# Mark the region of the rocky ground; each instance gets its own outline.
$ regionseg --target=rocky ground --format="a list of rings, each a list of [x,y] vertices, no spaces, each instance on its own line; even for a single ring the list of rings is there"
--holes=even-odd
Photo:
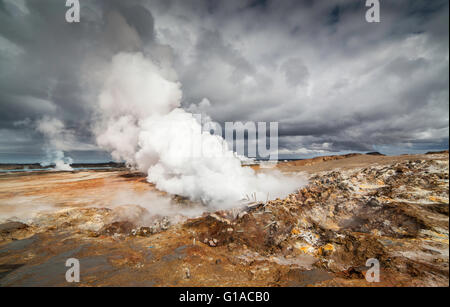
[[[206,208],[177,197],[171,197],[155,190],[142,175],[124,171],[27,174],[1,174],[0,179],[0,286],[68,286],[65,277],[65,261],[72,257],[80,260],[81,274],[80,286],[116,285],[121,286],[449,286],[449,269],[448,152],[424,155],[389,157],[374,155],[352,155],[281,163],[277,167],[284,172],[305,172],[310,184],[285,198],[260,203],[249,200],[245,205],[233,210],[202,213]],[[370,258],[378,259],[381,270],[379,283],[366,282],[366,261]],[[126,189],[129,194],[117,195]]]

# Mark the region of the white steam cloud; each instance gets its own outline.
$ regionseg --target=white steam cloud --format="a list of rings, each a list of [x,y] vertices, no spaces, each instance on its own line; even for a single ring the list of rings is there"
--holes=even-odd
[[[114,56],[98,101],[101,120],[96,130],[98,145],[110,151],[116,160],[125,160],[128,164],[148,174],[148,181],[154,183],[158,189],[173,194],[183,196],[195,201],[200,201],[215,208],[228,208],[236,205],[248,195],[255,195],[257,200],[285,196],[304,184],[304,180],[298,177],[287,177],[276,171],[269,173],[256,173],[253,169],[241,166],[241,162],[235,153],[228,149],[225,140],[221,137],[202,131],[201,125],[194,115],[180,108],[182,95],[181,84],[170,78],[172,70],[159,67],[140,53],[121,53]]]

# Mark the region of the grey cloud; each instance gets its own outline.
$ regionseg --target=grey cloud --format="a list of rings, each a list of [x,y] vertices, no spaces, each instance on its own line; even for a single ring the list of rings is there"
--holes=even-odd
[[[304,65],[303,61],[299,58],[291,58],[286,61],[282,64],[281,68],[285,73],[287,83],[292,86],[303,85],[307,85],[309,74],[308,68]]]
[[[0,0],[0,134],[2,139],[0,152],[27,152],[34,156],[39,150],[39,137],[24,126],[14,126],[14,122],[29,118],[33,120],[49,115],[59,118],[75,133],[78,140],[87,144],[94,144],[90,130],[95,114],[93,109],[99,85],[96,78],[114,53],[121,51],[142,51],[165,65],[169,63],[173,66],[173,78],[177,77],[183,85],[183,105],[200,102],[205,96],[211,103],[207,110],[212,118],[222,123],[226,121],[279,121],[281,148],[293,151],[300,149],[318,153],[381,150],[392,153],[448,148],[448,75],[449,71],[448,56],[448,1],[381,1],[381,24],[366,24],[364,0],[314,1],[275,0],[259,1],[219,1],[197,0],[175,1],[158,0],[108,1],[82,1],[81,21],[78,25],[64,22],[65,4],[57,0],[26,1],[23,8],[10,1]],[[85,158],[88,154],[77,154]]]

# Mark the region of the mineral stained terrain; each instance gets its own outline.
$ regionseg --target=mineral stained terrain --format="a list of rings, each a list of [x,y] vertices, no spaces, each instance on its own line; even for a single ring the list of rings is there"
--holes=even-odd
[[[449,204],[448,152],[423,154],[389,157],[376,154],[329,157],[279,163],[276,167],[284,173],[304,173],[310,183],[285,198],[255,203],[250,199],[233,210],[208,212],[206,208],[176,196],[165,195],[146,182],[145,175],[122,170],[0,174],[0,286],[449,286]],[[68,283],[65,278],[67,258],[80,259],[80,283]],[[366,264],[368,259],[377,259],[380,269],[379,282],[369,282],[366,278],[369,268]]]

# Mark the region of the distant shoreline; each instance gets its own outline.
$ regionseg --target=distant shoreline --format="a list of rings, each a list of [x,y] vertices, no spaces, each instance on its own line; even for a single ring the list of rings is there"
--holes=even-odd
[[[55,165],[43,166],[39,163],[0,163],[0,171],[5,172],[9,171],[13,172],[28,171],[52,171]],[[85,170],[118,169],[126,167],[125,163],[121,163],[115,162],[109,161],[111,162],[91,163],[74,163],[69,165],[76,171],[81,170]],[[331,155],[317,156],[312,158],[298,159],[278,159],[277,162],[284,162],[299,161],[321,159],[334,159],[331,157],[340,157],[344,158],[349,157],[362,155],[385,156],[384,154],[377,152],[369,152],[367,153],[357,153],[341,154]],[[265,159],[256,159],[254,163],[243,164],[246,166],[249,165],[257,165],[263,162],[268,162],[271,160]],[[432,154],[440,154],[450,152],[447,150],[440,151],[432,151],[424,153],[425,155]],[[414,155],[412,154],[403,154],[397,156],[410,155]]]
[[[53,165],[43,166],[38,163],[0,163],[0,170],[16,171],[21,170],[27,171],[40,170],[50,170],[55,167]],[[86,169],[99,169],[124,168],[126,163],[106,162],[107,163],[74,163],[69,165],[75,170]]]

